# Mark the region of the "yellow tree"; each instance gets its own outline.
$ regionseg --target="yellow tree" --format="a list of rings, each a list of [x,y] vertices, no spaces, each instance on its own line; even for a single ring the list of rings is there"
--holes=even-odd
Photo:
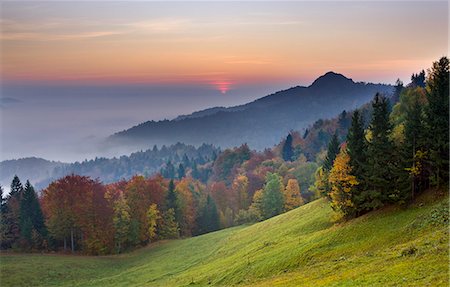
[[[157,223],[160,218],[159,212],[156,204],[151,204],[149,208],[147,213],[148,227],[148,235],[150,240],[154,239],[156,236],[156,229]]]
[[[304,204],[303,198],[301,197],[300,188],[300,187],[297,180],[295,179],[289,179],[285,189],[284,190],[284,207],[285,211],[288,211],[300,206],[300,205]]]
[[[234,180],[232,185],[232,189],[233,189],[237,196],[237,200],[238,210],[245,209],[246,209],[250,206],[248,195],[248,189],[249,181],[246,175],[238,175]]]
[[[345,147],[342,147],[340,152],[337,156],[335,160],[332,168],[329,175],[329,182],[331,186],[330,196],[331,202],[331,207],[336,211],[344,215],[344,217],[350,217],[354,215],[356,211],[356,207],[354,203],[353,193],[354,187],[358,185],[358,182],[355,176],[351,175],[351,167],[349,164],[350,158],[347,152]]]

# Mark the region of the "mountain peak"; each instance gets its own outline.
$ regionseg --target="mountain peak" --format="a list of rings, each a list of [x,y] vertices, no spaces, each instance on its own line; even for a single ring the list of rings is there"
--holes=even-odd
[[[341,74],[333,72],[334,71],[330,71],[325,74],[319,77],[312,83],[310,87],[317,88],[323,88],[338,87],[354,83],[353,80],[348,78]]]

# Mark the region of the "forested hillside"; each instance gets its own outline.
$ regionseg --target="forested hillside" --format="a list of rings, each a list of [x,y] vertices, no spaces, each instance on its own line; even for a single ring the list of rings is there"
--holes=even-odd
[[[181,144],[172,146],[170,151],[166,148],[152,150],[138,155],[167,155],[166,162],[160,162],[160,173],[155,175],[135,174],[131,178],[109,183],[87,176],[72,174],[56,179],[38,196],[29,181],[24,186],[16,175],[13,180],[10,194],[2,200],[2,248],[24,250],[69,250],[89,254],[101,254],[120,253],[159,240],[193,236],[237,225],[262,221],[291,210],[320,197],[326,197],[338,218],[351,219],[388,205],[407,207],[423,191],[430,188],[448,188],[449,60],[445,56],[434,63],[425,79],[425,72],[412,75],[411,82],[405,86],[398,81],[392,100],[376,92],[371,103],[351,112],[343,112],[335,119],[318,121],[302,134],[291,131],[280,144],[261,152],[250,149],[246,144],[219,152],[210,145],[202,145],[199,149]],[[105,160],[112,173],[119,169]],[[324,149],[326,139],[329,145]]]
[[[355,82],[340,74],[329,72],[315,80],[313,84],[308,87],[298,86],[272,94],[245,105],[229,108],[216,108],[196,113],[173,120],[155,121],[146,122],[124,131],[119,132],[109,138],[107,145],[118,145],[143,147],[152,144],[172,144],[176,142],[198,145],[208,143],[224,148],[232,147],[247,143],[251,149],[261,150],[276,144],[291,130],[304,130],[315,121],[321,118],[330,118],[345,110],[352,110],[368,102],[376,92],[390,94],[394,91],[390,85]]]

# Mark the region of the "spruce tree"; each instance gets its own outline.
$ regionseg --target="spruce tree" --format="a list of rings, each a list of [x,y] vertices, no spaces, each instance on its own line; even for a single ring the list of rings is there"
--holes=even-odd
[[[336,157],[339,152],[339,141],[337,136],[337,132],[335,132],[332,137],[328,145],[328,149],[326,157],[323,164],[324,170],[328,172],[332,169],[333,163]]]
[[[425,130],[423,122],[423,109],[418,99],[416,99],[411,108],[406,113],[404,125],[404,142],[399,148],[400,163],[398,172],[399,176],[398,181],[399,190],[400,190],[401,201],[406,201],[414,198],[415,193],[419,191],[422,187],[426,171],[424,158],[420,158],[424,149],[424,134]]]
[[[399,79],[398,78],[394,87],[394,93],[392,97],[391,101],[393,104],[397,103],[400,99],[400,95],[404,88],[403,82]]]
[[[448,182],[449,176],[449,59],[443,56],[439,61],[434,62],[429,74],[427,81],[427,93],[428,105],[425,110],[426,114],[427,130],[427,145],[429,146],[433,172],[433,183],[438,186],[443,182]]]
[[[291,134],[288,134],[282,149],[282,156],[284,161],[292,161],[294,153],[293,154],[293,150],[292,141],[293,141],[292,136]]]
[[[8,241],[3,243],[9,247],[12,247],[12,245],[17,244],[21,234],[20,229],[20,202],[23,195],[23,187],[21,182],[17,175],[15,175],[12,181],[10,191],[6,201],[5,212],[5,216],[6,236],[8,239]]]
[[[209,194],[207,197],[206,204],[205,204],[203,212],[202,211],[201,227],[204,233],[215,231],[219,229],[220,225],[220,223],[216,204]]]
[[[170,209],[172,209],[174,213],[174,217],[177,222],[181,222],[182,220],[182,213],[180,209],[178,197],[177,193],[175,190],[175,185],[173,180],[170,180],[168,190],[168,192],[166,196],[166,211]]]
[[[364,124],[363,119],[359,111],[355,110],[352,117],[351,125],[347,137],[347,153],[349,157],[349,164],[351,168],[350,174],[355,177],[359,184],[354,188],[353,192],[354,194],[352,198],[354,202],[357,212],[362,204],[361,194],[367,187],[365,184],[365,178],[367,166],[367,142],[365,138]]]
[[[389,113],[388,100],[383,96],[377,93],[372,103],[373,110],[372,119],[369,127],[371,139],[368,144],[367,155],[368,155],[367,184],[367,190],[363,192],[362,196],[363,206],[364,210],[371,210],[379,207],[391,197],[392,185],[395,181],[393,165],[394,167],[394,146],[390,138],[392,126],[389,120]]]
[[[180,163],[178,167],[178,179],[183,179],[181,178],[185,177],[185,169],[182,163]]]

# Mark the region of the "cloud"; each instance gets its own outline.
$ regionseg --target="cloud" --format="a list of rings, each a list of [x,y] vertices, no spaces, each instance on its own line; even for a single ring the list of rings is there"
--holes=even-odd
[[[123,25],[131,28],[135,30],[147,32],[169,32],[180,31],[185,30],[187,26],[191,24],[191,21],[184,19],[156,19],[154,20],[150,20],[134,22],[128,23]]]

